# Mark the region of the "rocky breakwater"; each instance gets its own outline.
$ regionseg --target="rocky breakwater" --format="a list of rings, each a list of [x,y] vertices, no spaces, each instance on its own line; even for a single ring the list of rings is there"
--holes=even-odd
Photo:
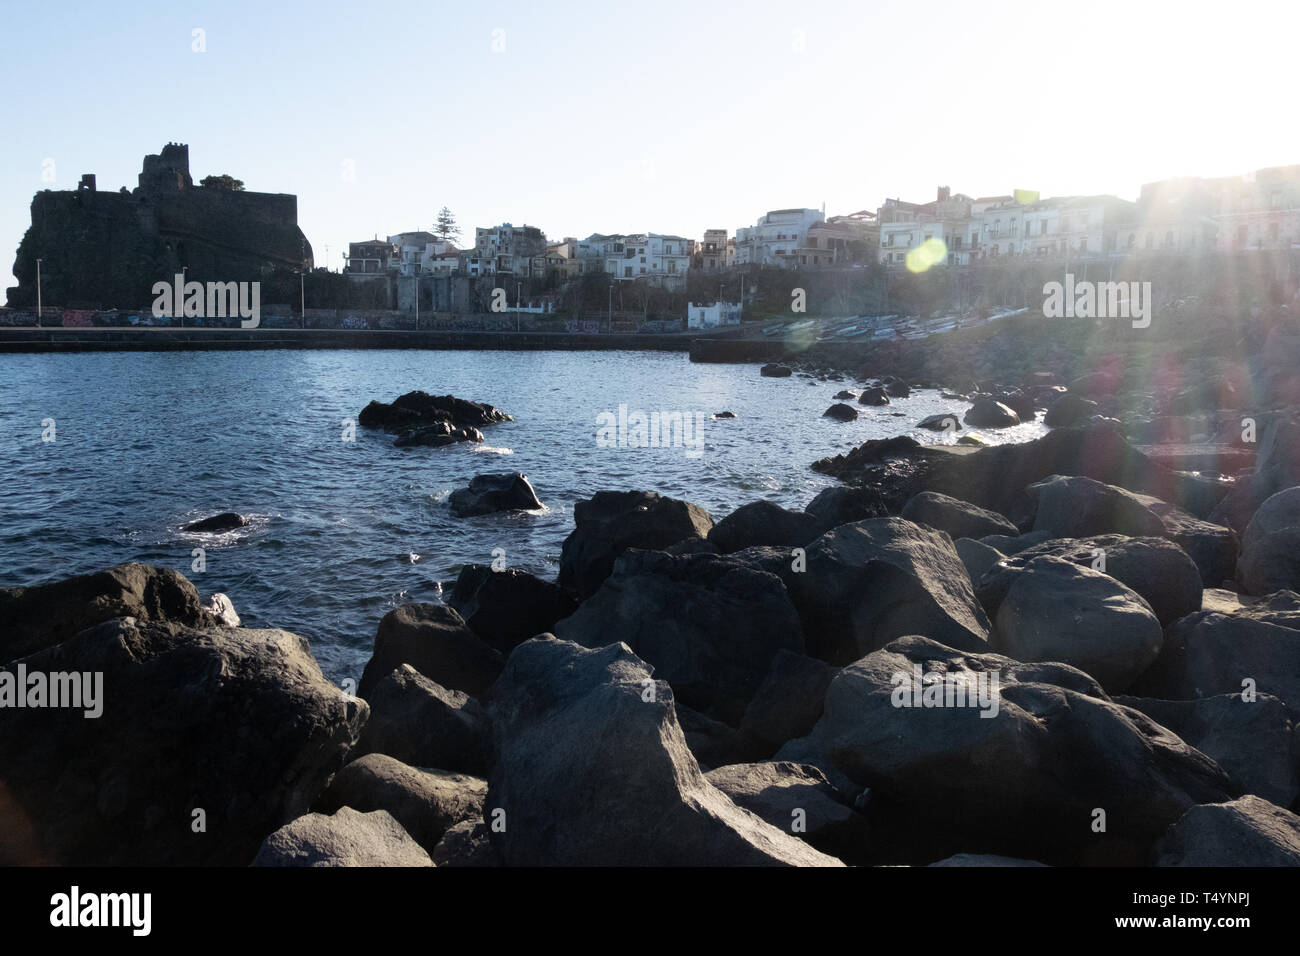
[[[355,699],[323,682],[301,643],[284,633],[220,627],[182,577],[151,568],[0,594],[0,613],[15,609],[23,630],[0,659],[105,672],[132,700],[107,696],[93,751],[85,747],[81,716],[54,721],[34,711],[0,710],[5,812],[26,826],[32,859],[251,862],[261,865],[968,865],[983,861],[1056,865],[1291,865],[1300,860],[1300,582],[1285,562],[1261,578],[1250,561],[1240,587],[1236,537],[1208,521],[1222,489],[1161,468],[1104,424],[1057,430],[1037,442],[960,453],[896,441],[838,463],[859,484],[825,490],[802,511],[751,500],[719,520],[693,503],[643,491],[603,491],[578,504],[554,583],[519,569],[465,568],[443,604],[405,604],[384,616]],[[1286,496],[1249,516],[1258,556],[1293,533],[1293,502]],[[203,842],[186,824],[200,806],[230,840]],[[95,785],[62,786],[69,765]]]
[[[398,436],[394,443],[398,447],[430,446],[437,447],[464,441],[481,443],[484,439],[480,427],[513,420],[510,416],[493,406],[450,396],[434,396],[418,390],[401,395],[390,404],[372,400],[360,413],[357,420],[362,427],[382,430]]]

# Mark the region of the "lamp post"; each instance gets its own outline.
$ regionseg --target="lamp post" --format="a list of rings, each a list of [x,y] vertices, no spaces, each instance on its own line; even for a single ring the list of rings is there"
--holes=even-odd
[[[300,327],[305,331],[305,271],[300,271]]]
[[[415,330],[419,332],[419,262],[413,263],[414,290],[415,312]]]
[[[185,290],[187,270],[188,266],[182,266],[181,303],[174,303],[174,306],[178,306],[180,327],[184,328],[184,308]]]
[[[41,294],[41,264],[43,260],[40,258],[36,258],[36,282],[37,288],[38,320],[37,324],[39,328],[42,313]]]

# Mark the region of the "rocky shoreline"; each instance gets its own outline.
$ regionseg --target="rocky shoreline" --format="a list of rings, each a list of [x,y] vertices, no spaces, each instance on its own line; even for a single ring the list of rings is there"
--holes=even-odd
[[[1232,482],[1175,471],[1136,448],[1092,400],[1043,379],[1012,388],[989,386],[967,396],[1001,421],[1054,413],[1059,426],[1032,443],[986,447],[921,445],[907,437],[875,441],[812,466],[841,480],[799,512],[756,500],[718,520],[696,504],[643,491],[601,491],[577,505],[554,583],[517,569],[467,565],[441,604],[404,604],[379,621],[372,657],[355,689],[326,681],[303,639],[281,630],[243,628],[224,594],[202,599],[192,582],[171,570],[133,563],[47,585],[0,591],[0,818],[0,863],[85,865],[438,866],[601,865],[1298,865],[1300,854],[1300,425],[1278,415],[1263,435],[1254,470]],[[509,417],[489,405],[413,393],[365,410],[360,424],[442,445]],[[541,506],[525,477],[479,475],[458,498],[461,512]],[[102,678],[99,717],[67,705],[77,674]],[[906,400],[905,380],[864,381],[870,402]]]

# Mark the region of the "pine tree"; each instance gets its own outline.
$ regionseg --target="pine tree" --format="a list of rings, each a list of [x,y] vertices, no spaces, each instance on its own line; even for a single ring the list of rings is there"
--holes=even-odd
[[[434,231],[439,238],[450,241],[459,239],[460,233],[453,214],[449,208],[444,206],[439,210]]]

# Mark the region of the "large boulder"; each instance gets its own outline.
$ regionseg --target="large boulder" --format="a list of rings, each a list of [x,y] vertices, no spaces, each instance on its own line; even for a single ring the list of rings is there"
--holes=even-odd
[[[1300,817],[1257,796],[1249,795],[1233,801],[1190,807],[1161,843],[1158,865],[1176,867],[1300,867]]]
[[[202,628],[218,623],[204,611],[197,588],[186,578],[173,570],[139,563],[123,563],[108,569],[31,587],[0,588],[0,618],[5,624],[0,630],[0,663],[36,653],[99,623],[116,618],[131,617],[139,622],[168,621]]]
[[[1162,538],[1102,535],[1088,538],[1055,538],[1025,549],[992,565],[977,582],[976,595],[992,620],[1014,579],[1036,558],[1048,556],[1066,560],[1080,567],[1104,573],[1138,594],[1148,603],[1163,627],[1202,608],[1203,592],[1200,571],[1190,557],[1172,542]]]
[[[1285,589],[1300,590],[1300,485],[1274,494],[1261,505],[1249,522],[1242,537],[1242,547],[1238,567],[1238,578],[1244,591],[1251,594],[1264,594]]]
[[[965,538],[978,539],[989,535],[1000,534],[1015,535],[1019,533],[1017,527],[1004,516],[953,497],[935,492],[921,492],[909,500],[900,513],[901,517],[948,533],[952,539]]]
[[[1268,425],[1260,437],[1254,471],[1239,478],[1209,517],[1210,521],[1229,526],[1239,532],[1244,531],[1254,514],[1269,497],[1300,484],[1300,422],[1279,417]]]
[[[836,664],[850,662],[900,636],[922,632],[956,648],[985,649],[990,623],[974,596],[969,577],[948,535],[900,518],[877,518],[840,526],[824,534],[806,550],[806,570],[793,576],[790,590],[803,622],[810,653]]]
[[[386,810],[418,844],[431,854],[448,829],[465,820],[480,820],[488,784],[482,778],[433,769],[417,769],[389,756],[375,753],[363,756],[344,767],[333,779],[312,808],[319,813],[332,814],[345,807],[364,813],[376,810]]]
[[[621,642],[592,650],[547,636],[521,644],[510,656],[491,708],[499,755],[488,787],[487,813],[505,824],[491,833],[504,862],[509,865],[679,866],[684,865],[839,865],[837,861],[739,807],[706,780],[689,750],[674,713],[672,688],[651,676],[652,670]]]
[[[921,637],[904,637],[841,670],[827,691],[824,713],[809,737],[789,743],[775,757],[811,763],[828,774],[837,771],[871,792],[868,810],[874,832],[897,843],[886,850],[894,862],[927,862],[971,849],[1052,863],[1149,862],[1151,844],[1192,805],[1232,798],[1230,780],[1214,762],[1141,713],[1113,703],[1091,677],[1058,663],[1020,664],[1000,655],[965,653]],[[1095,830],[1098,808],[1105,813],[1105,832]]]
[[[1135,498],[1160,518],[1165,526],[1167,537],[1191,557],[1200,571],[1203,585],[1208,588],[1217,588],[1236,577],[1239,543],[1237,534],[1230,528],[1197,518],[1182,509],[1149,495],[1135,493]]]
[[[603,491],[586,500],[577,502],[574,507],[575,530],[563,542],[558,582],[561,587],[577,593],[580,600],[584,600],[596,591],[612,570],[616,558],[629,548],[660,550],[688,538],[706,538],[714,522],[707,512],[693,503],[640,491],[619,492]]]
[[[268,835],[250,865],[258,867],[426,867],[434,865],[428,854],[389,813],[382,809],[364,813],[343,806],[333,815],[313,813],[301,817]]]
[[[123,618],[102,623],[42,651],[9,664],[0,675],[0,778],[16,820],[0,821],[0,830],[29,826],[47,862],[70,866],[247,865],[266,834],[303,813],[343,762],[368,716],[367,703],[345,694],[323,676],[304,639],[284,631],[217,627],[198,629],[172,623]],[[36,674],[95,675],[73,685],[90,692],[77,707],[14,708],[4,695],[23,672],[30,682]],[[203,833],[191,829],[199,818],[206,824]]]
[[[1116,702],[1139,710],[1218,763],[1244,790],[1286,807],[1291,806],[1300,794],[1300,755],[1297,751],[1298,738],[1290,713],[1280,700],[1264,693],[1253,700],[1244,700],[1240,694],[1223,694],[1192,700],[1163,700],[1133,697],[1115,697]]]
[[[770,501],[760,500],[742,506],[713,526],[708,534],[708,540],[714,544],[720,553],[727,554],[754,546],[795,547],[806,546],[824,531],[818,518],[803,512],[790,511]]]
[[[793,374],[793,370],[788,366],[775,363],[770,363],[761,367],[760,374],[763,377],[789,377]]]
[[[1138,696],[1168,699],[1192,699],[1221,694],[1270,694],[1282,700],[1292,714],[1300,714],[1300,631],[1255,619],[1246,615],[1201,611],[1179,620],[1167,629],[1161,654],[1129,692]]]
[[[380,428],[386,431],[399,433],[444,422],[452,427],[465,426],[477,427],[512,420],[510,416],[491,405],[457,398],[452,396],[433,396],[418,390],[401,395],[390,404],[371,400],[358,417],[358,425],[369,428]]]
[[[869,489],[837,486],[821,490],[804,509],[817,520],[822,533],[840,525],[888,515],[888,509],[880,497]]]
[[[1099,403],[1071,393],[1066,393],[1052,403],[1044,417],[1044,424],[1051,427],[1069,427],[1082,423],[1099,412]]]
[[[803,736],[810,732],[821,715],[825,692],[838,670],[821,660],[781,649],[773,658],[769,672],[747,707],[740,730],[771,754],[789,740]]]
[[[765,677],[778,650],[804,651],[799,618],[779,577],[723,557],[708,555],[671,556],[661,552],[632,550],[617,559],[613,573],[595,594],[582,603],[574,614],[556,624],[556,636],[591,648],[601,647],[617,636],[669,683],[685,704],[715,719],[738,726],[746,706]]]
[[[864,390],[858,398],[859,405],[874,406],[882,406],[890,404],[890,399],[886,390],[881,387],[872,387]]]
[[[358,688],[359,695],[368,698],[371,689],[401,664],[409,664],[421,673],[442,685],[478,697],[485,696],[503,666],[503,655],[479,639],[453,607],[431,603],[411,603],[396,608],[381,619],[377,632],[372,656],[364,669]]]
[[[965,423],[974,427],[1003,428],[1021,424],[1021,418],[1013,409],[1004,404],[990,398],[976,401],[963,417]]]
[[[1168,532],[1161,518],[1149,509],[1134,495],[1124,489],[1085,477],[1070,477],[1056,475],[1032,484],[1026,489],[1037,504],[1033,528],[1050,532],[1059,537],[1084,537],[1103,534],[1120,534],[1134,536],[1163,536]]]
[[[524,641],[539,634],[552,631],[556,622],[571,613],[577,606],[572,596],[554,584],[519,569],[508,568],[497,571],[488,565],[469,564],[462,569],[452,589],[445,597],[446,603],[460,613],[467,626],[483,641],[504,655]]]
[[[822,417],[844,422],[856,420],[859,416],[858,411],[850,405],[840,402],[829,406],[822,416]]]
[[[820,771],[813,767],[785,761],[776,761],[727,765],[713,770],[705,775],[708,782],[728,796],[737,805],[753,813],[770,825],[799,837],[817,849],[851,863],[867,860],[869,828],[866,820],[831,785]]]
[[[478,701],[463,692],[446,688],[403,663],[371,689],[368,699],[371,710],[370,718],[355,747],[354,757],[378,752],[413,766],[430,767],[482,776],[488,772],[491,757],[491,727],[486,712]]]
[[[461,517],[474,516],[509,510],[539,510],[544,508],[527,477],[520,473],[498,473],[494,474],[480,474],[473,477],[467,488],[454,490],[449,497],[449,507],[454,514]]]
[[[962,426],[956,415],[952,413],[941,413],[928,416],[917,423],[916,427],[933,431],[953,432],[962,430]]]
[[[1162,626],[1145,600],[1113,578],[1057,557],[1041,556],[1028,561],[1020,572],[1015,574],[994,619],[993,648],[1022,662],[1060,661],[1087,672],[1112,694],[1124,690],[1156,659],[1163,641]]]
[[[449,828],[431,854],[435,866],[484,868],[499,867],[501,862],[495,849],[492,845],[488,829],[482,819],[462,821]]]
[[[954,543],[954,547],[967,570],[972,582],[976,587],[977,600],[980,595],[978,587],[983,575],[1007,557],[995,548],[980,541],[968,538],[958,538]],[[990,609],[985,605],[986,614]],[[993,614],[989,614],[990,620]]]

